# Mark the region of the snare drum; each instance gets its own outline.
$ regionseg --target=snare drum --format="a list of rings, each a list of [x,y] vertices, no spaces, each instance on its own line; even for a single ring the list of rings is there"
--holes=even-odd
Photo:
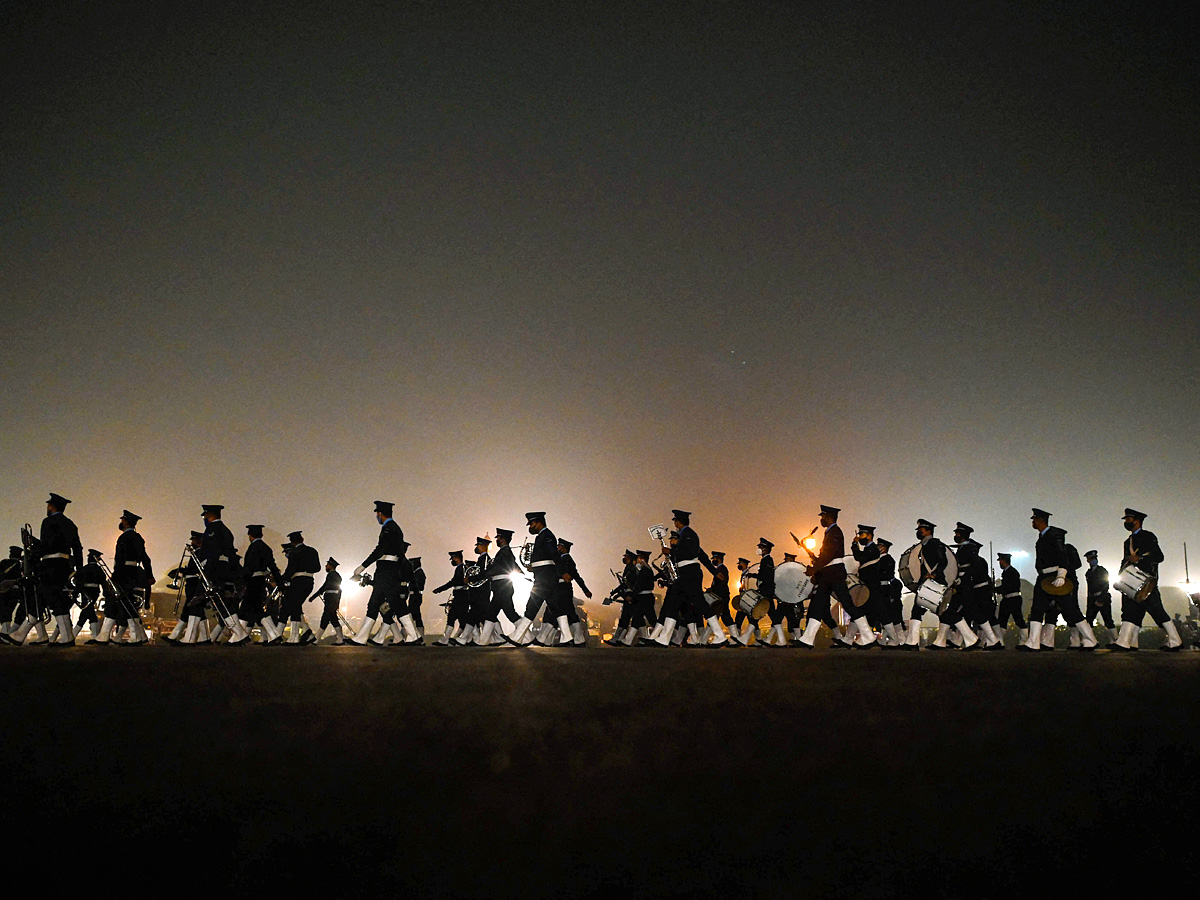
[[[703,599],[709,610],[714,612],[723,611],[726,605],[724,598],[717,594],[711,591],[705,591],[703,594]]]
[[[739,611],[752,616],[754,611],[760,602],[766,602],[761,592],[754,589],[748,588],[737,595],[736,600]]]
[[[915,602],[923,608],[936,613],[940,607],[947,591],[947,587],[929,579],[921,585],[915,596]]]
[[[814,586],[811,578],[807,575],[805,567],[798,562],[786,561],[778,566],[775,573],[776,597],[782,603],[797,604],[801,603],[811,595]]]
[[[1130,599],[1142,602],[1146,599],[1157,585],[1157,579],[1134,566],[1128,566],[1120,571],[1119,575],[1115,582],[1115,586],[1122,595]]]

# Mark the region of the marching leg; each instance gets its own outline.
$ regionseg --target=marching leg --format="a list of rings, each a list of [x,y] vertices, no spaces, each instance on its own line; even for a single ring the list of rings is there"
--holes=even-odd
[[[1017,649],[1026,652],[1040,650],[1041,644],[1041,635],[1043,628],[1043,623],[1032,619],[1029,623],[1029,629],[1028,640],[1018,645]]]

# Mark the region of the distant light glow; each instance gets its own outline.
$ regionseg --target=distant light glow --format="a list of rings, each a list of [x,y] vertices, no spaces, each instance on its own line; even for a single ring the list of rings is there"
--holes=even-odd
[[[812,537],[808,537],[803,542],[805,547],[809,550],[814,550],[817,545],[816,539]]]
[[[1015,550],[1010,553],[1012,559],[1024,559],[1029,557],[1029,552],[1022,550]]]

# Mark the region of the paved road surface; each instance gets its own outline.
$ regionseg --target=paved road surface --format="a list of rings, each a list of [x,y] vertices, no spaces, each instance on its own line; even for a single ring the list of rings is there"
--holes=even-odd
[[[1200,802],[1200,654],[977,654],[644,650],[373,650],[310,648],[179,649],[165,648],[0,649],[8,863],[36,862],[55,889],[128,884],[159,896],[168,888],[290,890],[334,896],[552,897],[788,897],[853,896],[1007,897],[1038,889],[1115,895],[1122,887],[1194,889]],[[131,882],[127,846],[142,866]]]

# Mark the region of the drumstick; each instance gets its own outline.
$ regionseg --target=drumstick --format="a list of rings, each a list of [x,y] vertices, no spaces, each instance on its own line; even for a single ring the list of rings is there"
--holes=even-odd
[[[789,532],[795,543],[804,550],[812,559],[813,555],[812,550],[807,547],[794,533]],[[819,525],[813,527],[808,536],[811,537],[817,531],[820,526]]]

